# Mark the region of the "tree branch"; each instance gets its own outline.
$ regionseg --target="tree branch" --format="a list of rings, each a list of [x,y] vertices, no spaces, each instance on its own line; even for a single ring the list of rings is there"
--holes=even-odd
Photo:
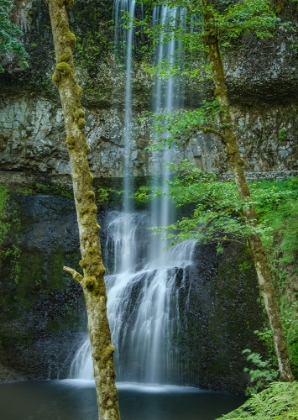
[[[80,283],[82,282],[80,281],[82,281],[84,277],[79,273],[75,270],[69,267],[65,266],[64,265],[63,270],[69,273],[74,279]]]
[[[195,127],[194,127],[192,132],[186,139],[183,143],[183,146],[186,146],[189,142],[192,136],[198,131],[200,131],[204,133],[204,134],[209,133],[211,133],[219,137],[224,145],[226,145],[226,141],[224,135],[222,134],[217,130],[211,127],[201,126],[203,125],[199,125]]]

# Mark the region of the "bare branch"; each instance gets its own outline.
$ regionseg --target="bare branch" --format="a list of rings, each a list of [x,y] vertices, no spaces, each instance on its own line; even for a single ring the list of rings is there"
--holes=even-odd
[[[63,270],[69,273],[74,279],[80,283],[82,282],[80,281],[82,281],[84,277],[79,273],[75,270],[69,267],[65,266],[64,265]]]
[[[183,145],[184,146],[186,146],[189,142],[192,136],[198,131],[200,131],[204,133],[204,134],[209,133],[213,134],[219,137],[224,145],[226,145],[226,141],[224,135],[222,134],[217,130],[211,127],[201,126],[203,125],[199,125],[195,127],[194,126],[192,133],[184,140]]]

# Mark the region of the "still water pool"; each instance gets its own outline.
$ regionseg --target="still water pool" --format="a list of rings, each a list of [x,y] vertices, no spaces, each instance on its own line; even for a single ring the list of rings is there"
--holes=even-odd
[[[97,420],[96,401],[94,381],[68,380],[54,381],[34,381],[0,385],[0,420]],[[193,388],[173,386],[149,386],[137,384],[130,384],[118,383],[121,416],[121,420],[213,420],[217,417],[232,410],[244,402],[244,397],[203,391]]]

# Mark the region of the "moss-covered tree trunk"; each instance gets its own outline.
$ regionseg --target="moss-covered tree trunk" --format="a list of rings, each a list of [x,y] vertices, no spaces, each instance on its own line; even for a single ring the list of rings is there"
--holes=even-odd
[[[212,72],[212,76],[215,86],[215,95],[218,101],[220,109],[220,121],[223,132],[223,136],[226,148],[226,154],[230,165],[233,172],[239,195],[244,202],[243,211],[247,223],[255,227],[257,223],[255,208],[249,203],[251,202],[250,191],[246,179],[243,166],[244,162],[240,155],[229,105],[227,85],[226,86],[224,70],[218,43],[217,31],[213,24],[214,18],[210,8],[207,7],[211,4],[209,0],[203,0],[207,12],[203,15],[205,26],[205,41],[209,56]],[[289,359],[286,340],[272,283],[268,260],[259,235],[255,234],[251,234],[248,239],[249,246],[256,270],[260,289],[265,305],[266,310],[273,335],[274,345],[278,361],[280,376],[281,380],[286,381],[293,381],[294,379],[291,369]]]
[[[65,7],[72,4],[74,0],[48,0],[56,59],[56,67],[52,79],[58,87],[65,121],[66,143],[69,154],[71,172],[79,231],[81,258],[80,265],[83,270],[83,276],[71,268],[64,267],[82,286],[85,298],[88,317],[88,325],[94,369],[99,416],[100,420],[120,420],[117,391],[115,384],[115,373],[113,361],[114,348],[111,343],[111,337],[106,308],[107,299],[104,278],[105,269],[103,265],[99,235],[100,228],[96,218],[97,208],[95,202],[95,195],[92,189],[92,179],[87,158],[89,150],[85,136],[85,123],[84,112],[81,107],[80,98],[80,88],[77,83],[73,61],[73,48],[75,44],[75,36],[70,32],[67,13]]]

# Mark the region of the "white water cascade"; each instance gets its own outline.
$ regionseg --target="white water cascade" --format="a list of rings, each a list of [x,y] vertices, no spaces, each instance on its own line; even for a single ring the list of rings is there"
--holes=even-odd
[[[127,271],[135,263],[129,250],[127,241],[133,228],[131,214],[132,210],[130,197],[132,185],[131,158],[134,140],[132,126],[132,68],[134,44],[135,32],[133,24],[131,22],[128,29],[123,28],[124,23],[123,18],[127,12],[133,20],[136,10],[136,0],[114,0],[114,7],[115,35],[115,52],[117,60],[123,61],[125,68],[125,78],[124,83],[125,87],[124,94],[124,120],[123,143],[124,147],[123,162],[123,191],[124,189],[122,222],[119,234],[123,243],[123,256],[121,260],[121,270]]]
[[[159,258],[150,262],[150,239],[151,233],[146,229],[149,218],[147,212],[130,215],[134,220],[134,227],[128,240],[121,239],[121,231],[123,220],[123,213],[111,212],[108,227],[108,235],[107,242],[103,245],[111,257],[110,265],[114,265],[114,272],[106,276],[106,281],[108,292],[108,314],[112,335],[112,341],[116,348],[115,359],[118,381],[157,384],[179,384],[179,370],[183,369],[183,355],[179,355],[175,344],[183,324],[180,319],[187,310],[187,290],[188,268],[191,264],[196,241],[190,240],[179,244],[162,253]],[[93,379],[93,371],[88,337],[79,349],[71,367],[70,378]],[[122,270],[123,245],[128,246],[136,261],[141,261],[143,267],[135,266],[128,270]]]
[[[152,384],[180,384],[180,372],[188,369],[184,366],[187,362],[177,347],[183,323],[181,318],[187,310],[187,282],[196,242],[188,240],[165,251],[166,242],[160,237],[154,237],[147,228],[151,226],[167,226],[173,219],[170,201],[165,196],[160,200],[154,200],[151,207],[150,216],[147,212],[137,213],[131,210],[127,193],[124,199],[124,212],[110,212],[107,229],[107,241],[103,246],[107,254],[106,264],[110,273],[106,277],[108,296],[108,314],[112,335],[112,341],[116,348],[114,357],[118,381]],[[129,167],[132,142],[131,131],[132,109],[131,67],[134,31],[131,27],[124,36],[121,29],[116,29],[116,35],[126,39],[127,50],[126,59],[126,69],[124,155],[125,176],[124,187],[127,192],[130,188],[130,172]],[[177,98],[177,92],[182,88],[179,79],[174,77],[163,81],[156,77],[152,108],[154,112],[171,111],[176,107],[182,105]],[[70,372],[70,378],[93,379],[93,370],[88,336],[80,347],[72,364]],[[180,25],[185,25],[185,14],[183,10],[161,6],[153,10],[153,24],[176,21]],[[170,175],[165,166],[170,158],[170,152],[165,149],[154,156],[154,173],[160,173],[162,166],[161,187],[164,194],[167,190],[167,183]],[[171,66],[175,64],[174,52],[177,46],[173,40],[165,43],[162,35],[156,53],[156,63],[168,59]],[[121,10],[129,11],[134,16],[135,0],[115,0],[115,26],[120,25]]]
[[[154,8],[153,13],[153,26],[162,25],[165,32],[160,35],[158,45],[155,52],[155,64],[158,65],[164,61],[167,61],[170,71],[181,59],[181,46],[173,39],[165,41],[171,34],[171,28],[174,24],[179,27],[184,28],[186,24],[185,15],[185,10],[178,8],[171,8],[164,6],[159,6]],[[160,151],[155,152],[153,156],[154,170],[155,174],[161,172],[161,177],[153,179],[154,187],[161,189],[161,200],[152,200],[151,215],[151,226],[167,226],[174,221],[173,206],[167,195],[168,189],[168,182],[170,178],[170,172],[168,165],[171,159],[171,151],[167,146]],[[152,104],[153,112],[158,115],[164,112],[171,112],[176,108],[180,108],[183,104],[183,93],[181,79],[175,76],[164,79],[156,75],[153,93],[153,102]],[[151,251],[151,260],[154,260],[162,255],[166,260],[167,256],[163,249],[168,245],[165,239],[166,233],[162,237],[152,238]],[[168,134],[164,132],[164,138]],[[179,53],[175,53],[178,49]]]
[[[128,193],[130,189],[131,173],[130,169],[131,155],[133,145],[132,122],[132,63],[134,44],[135,31],[132,23],[131,22],[128,29],[123,29],[123,18],[127,12],[132,19],[135,17],[136,5],[135,0],[115,0],[114,4],[115,36],[115,41],[116,49],[115,54],[118,55],[117,59],[121,61],[121,58],[125,63],[125,73],[124,112],[124,131],[123,135],[124,153],[124,191],[126,192],[124,198],[124,209],[126,212],[130,212],[129,203],[129,198]],[[123,46],[125,46],[125,54],[122,53]]]

